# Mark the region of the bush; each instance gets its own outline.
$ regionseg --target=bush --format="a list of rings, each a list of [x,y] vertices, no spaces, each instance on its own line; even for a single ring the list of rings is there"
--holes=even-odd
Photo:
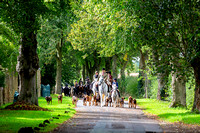
[[[135,77],[129,76],[124,79],[125,80],[119,79],[118,81],[119,85],[119,89],[121,93],[121,95],[127,95],[125,96],[129,95],[128,96],[130,95],[134,97],[137,97],[139,93],[138,92],[138,77]],[[124,86],[124,91],[123,89]]]
[[[0,87],[4,87],[5,85],[5,76],[4,71],[3,73],[0,69]]]
[[[156,99],[157,97],[158,85],[158,81],[156,77],[153,77],[151,81],[150,89],[149,96],[151,99]]]
[[[189,80],[186,84],[186,102],[187,108],[191,110],[193,106],[194,99],[194,95],[195,91],[194,92],[195,86],[194,82],[193,84],[191,80]]]
[[[126,93],[127,93],[132,96],[135,97],[139,96],[138,95],[138,77],[127,77],[126,80]]]

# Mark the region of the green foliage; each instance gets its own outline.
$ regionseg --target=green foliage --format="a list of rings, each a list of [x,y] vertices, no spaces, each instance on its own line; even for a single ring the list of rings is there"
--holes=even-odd
[[[188,109],[192,109],[194,101],[194,96],[195,90],[194,92],[195,86],[194,80],[189,80],[186,84],[186,101],[187,107]]]
[[[0,71],[0,87],[4,87],[5,83],[5,74],[1,69]]]
[[[49,84],[52,90],[53,85],[54,87],[56,83],[56,81],[55,83],[56,71],[55,61],[55,60],[51,62],[53,63],[46,64],[45,63],[41,69],[41,84],[42,84],[46,85]]]
[[[47,3],[48,8],[53,10],[53,13],[49,15],[46,17],[40,18],[41,27],[40,28],[37,35],[38,46],[38,50],[40,61],[40,66],[42,69],[43,73],[45,73],[43,78],[42,79],[44,84],[49,84],[54,87],[55,83],[56,69],[61,69],[62,69],[62,82],[66,82],[68,83],[72,81],[70,80],[76,79],[78,74],[77,69],[81,66],[77,65],[79,60],[78,61],[76,57],[77,52],[75,52],[71,47],[70,49],[71,45],[65,38],[67,37],[70,30],[70,24],[75,20],[75,16],[73,14],[71,7],[73,5],[69,0],[65,1],[61,0],[60,2],[56,1],[52,3]],[[57,61],[62,61],[62,66],[58,67],[54,65],[59,62]]]
[[[138,85],[138,77],[133,77],[129,76],[131,77],[126,77],[126,94],[131,95],[131,96],[136,98],[137,97],[138,99],[138,87],[137,89]]]
[[[0,35],[0,54],[1,52],[0,57],[0,63],[3,68],[7,68],[11,69],[15,64],[16,66],[17,60],[17,54],[18,56],[17,49],[18,47],[15,46],[7,40],[3,38]]]
[[[143,96],[145,92],[144,91],[144,86],[143,88],[144,84],[144,80],[143,76],[140,75],[140,71],[139,73],[138,84],[137,89],[138,87],[138,93],[139,97],[143,97]]]
[[[2,37],[7,39],[8,40],[13,43],[17,43],[17,37],[14,32],[15,31],[13,31],[6,26],[6,24],[2,23],[0,23],[0,36],[2,36]]]
[[[18,132],[18,130],[22,127],[39,127],[40,122],[41,123],[43,123],[44,120],[48,120],[52,118],[53,117],[58,117],[58,114],[60,114],[59,119],[55,119],[48,124],[47,125],[45,128],[41,128],[40,132],[47,132],[51,131],[55,128],[59,126],[59,122],[60,124],[62,123],[70,118],[74,115],[76,111],[73,109],[74,105],[72,105],[71,98],[69,97],[63,97],[63,104],[58,104],[56,95],[50,95],[53,97],[52,106],[51,104],[47,105],[45,98],[41,97],[38,100],[40,107],[47,108],[52,111],[33,111],[17,110],[0,110],[0,120],[1,126],[0,124],[1,132]],[[69,111],[69,113],[64,113],[65,111]]]
[[[124,76],[120,76],[122,77],[118,80],[119,88],[120,91],[123,95],[126,91],[126,78]]]
[[[149,97],[152,99],[156,99],[157,97],[158,86],[158,82],[156,77],[154,77],[154,79],[153,77],[151,81],[150,90]]]
[[[80,74],[79,72],[81,69],[81,65],[82,65],[81,61],[81,57],[77,54],[81,54],[80,53],[76,51],[71,48],[68,48],[66,52],[65,54],[64,52],[62,63],[63,63],[62,66],[63,67],[62,72],[62,81],[63,83],[67,83],[72,85],[72,84],[75,79],[79,79],[80,78]],[[69,47],[71,47],[70,45]]]
[[[125,52],[127,47],[126,42],[127,29],[132,26],[134,26],[134,21],[131,20],[135,19],[131,16],[127,16],[127,15],[126,11],[122,10],[112,10],[112,6],[107,2],[105,1],[101,2],[87,1],[83,1],[81,8],[81,9],[75,11],[75,15],[80,19],[76,23],[72,24],[72,28],[70,33],[68,37],[68,39],[72,44],[74,48],[84,52],[87,51],[92,52],[96,49],[98,51],[100,55],[109,57],[116,53],[123,53]]]
[[[139,106],[145,109],[144,112],[156,115],[160,118],[159,119],[169,122],[182,122],[186,124],[195,124],[200,125],[200,116],[199,114],[191,113],[190,110],[186,110],[185,108],[169,108],[170,102],[164,101],[160,101],[153,99],[137,99],[138,103]]]
[[[13,31],[9,28],[3,23],[0,23],[0,54],[1,52],[0,57],[0,66],[4,68],[7,68],[9,71],[14,70],[15,70],[15,67],[17,62],[18,50],[18,45],[17,47],[18,43],[17,42],[18,38],[15,34],[14,31]]]
[[[30,34],[30,32],[38,30],[39,26],[38,17],[48,11],[48,10],[42,1],[38,0],[34,0],[24,1],[26,0],[19,1],[13,0],[5,1],[5,0],[0,3],[1,16],[1,20],[2,20],[11,26],[13,30],[17,33],[23,33],[25,36]]]

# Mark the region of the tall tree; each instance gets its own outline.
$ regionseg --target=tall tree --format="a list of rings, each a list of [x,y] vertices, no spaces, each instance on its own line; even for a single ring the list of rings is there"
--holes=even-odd
[[[66,37],[70,29],[70,25],[74,19],[74,17],[71,11],[70,1],[69,0],[65,1],[62,0],[58,2],[53,2],[50,7],[55,10],[56,13],[50,14],[48,17],[41,20],[42,23],[41,28],[39,32],[38,37],[40,47],[44,47],[40,50],[44,50],[45,51],[41,54],[46,54],[46,57],[49,57],[49,60],[54,57],[56,60],[57,67],[56,68],[56,82],[55,93],[57,94],[61,94],[61,90],[62,70],[63,51],[63,47],[66,47],[67,43],[69,46],[70,44],[65,41],[64,37]],[[42,46],[45,45],[47,46]]]
[[[27,1],[23,0],[19,1],[11,0],[9,1],[5,1],[1,2],[0,7],[2,12],[1,13],[1,20],[2,20],[12,27],[12,28],[21,38],[20,43],[20,47],[18,59],[17,70],[19,74],[20,80],[20,89],[19,87],[20,92],[19,101],[24,101],[29,103],[38,105],[38,101],[36,89],[36,72],[39,66],[38,57],[36,50],[37,50],[37,44],[36,35],[37,31],[39,28],[38,16],[40,16],[43,12],[43,11],[47,10],[43,3],[39,0],[33,0]]]
[[[165,59],[169,62],[177,61],[182,63],[183,68],[173,63],[170,67],[171,67],[172,71],[179,70],[177,77],[183,77],[188,74],[192,74],[191,68],[193,68],[194,74],[196,80],[196,84],[194,104],[193,110],[200,111],[200,106],[199,101],[200,97],[199,88],[200,90],[199,83],[199,69],[197,68],[199,61],[199,40],[198,38],[199,34],[198,29],[199,31],[199,20],[200,14],[199,16],[198,0],[191,1],[193,0],[185,1],[179,1],[157,0],[152,2],[148,1],[141,1],[135,0],[136,6],[135,5],[136,12],[141,21],[140,21],[143,25],[146,31],[146,35],[152,35],[147,37],[145,41],[147,45],[151,47],[157,46],[161,54],[166,51],[168,57]],[[160,43],[154,43],[153,39],[154,40],[158,40]],[[180,56],[175,56],[178,54]],[[178,92],[177,90],[173,92]],[[174,58],[171,57],[176,57]],[[183,92],[185,91],[180,91]]]

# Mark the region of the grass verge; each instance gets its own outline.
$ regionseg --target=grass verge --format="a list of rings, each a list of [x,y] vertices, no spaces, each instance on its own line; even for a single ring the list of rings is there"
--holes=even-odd
[[[142,110],[146,113],[150,113],[151,114],[156,115],[160,118],[159,119],[169,122],[179,122],[187,124],[194,124],[200,126],[200,114],[196,114],[191,112],[191,111],[184,108],[169,108],[170,102],[164,101],[160,101],[153,99],[137,99],[138,106],[139,106],[145,110]]]
[[[63,102],[62,104],[58,104],[57,95],[52,95],[52,106],[51,104],[47,105],[46,99],[42,97],[38,98],[39,106],[45,108],[47,108],[51,111],[35,111],[15,110],[0,110],[0,132],[12,133],[13,132],[18,132],[18,130],[22,127],[39,127],[39,124],[46,120],[52,119],[53,120],[49,122],[51,123],[46,125],[48,126],[41,128],[40,132],[47,132],[52,130],[57,127],[62,123],[70,118],[76,113],[75,109],[73,109],[74,105],[72,105],[71,98],[69,97],[63,97]],[[51,118],[53,117],[57,117],[60,119],[53,119]],[[68,111],[68,113],[65,113],[65,111]],[[5,107],[4,105],[1,109]]]

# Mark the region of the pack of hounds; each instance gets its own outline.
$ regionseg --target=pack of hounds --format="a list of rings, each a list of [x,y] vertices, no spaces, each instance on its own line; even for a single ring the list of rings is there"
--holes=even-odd
[[[52,105],[52,97],[50,96],[46,96],[45,98],[47,102],[48,106],[50,102]],[[62,105],[62,101],[63,95],[58,95],[57,99],[58,97],[58,103],[61,103]]]
[[[98,106],[100,103],[100,96],[98,93],[96,96],[95,94],[92,98],[91,94],[90,96],[88,95],[84,95],[83,98],[83,104],[85,107],[86,105],[87,107],[87,103],[90,103],[88,104],[89,106],[93,105],[94,106]],[[128,107],[131,108],[136,108],[137,104],[137,103],[136,99],[131,97],[132,96],[129,96],[128,101]],[[118,102],[117,107],[125,108],[124,107],[124,103],[125,99],[126,98],[123,97],[119,98],[117,104]],[[113,107],[112,103],[112,99],[110,94],[107,98],[106,96],[106,101],[105,106],[108,106]],[[74,106],[77,107],[78,97],[74,96],[72,98],[72,104],[76,105]],[[47,102],[47,104],[51,103],[52,105],[52,97],[50,96],[46,96],[45,98]],[[62,100],[63,96],[62,95],[58,95],[58,103],[61,103],[62,105]]]
[[[77,107],[78,98],[74,96],[72,98],[72,104],[73,104]],[[48,106],[50,102],[52,105],[52,97],[50,96],[46,96],[45,98],[47,102]],[[61,103],[62,104],[63,95],[58,95],[57,99],[58,97],[58,103]]]
[[[89,106],[93,105],[91,106],[96,106],[100,105],[100,95],[97,93],[98,94],[93,96],[93,98],[90,94],[90,96],[88,95],[84,95],[83,98],[83,105],[85,106],[89,105]],[[136,99],[131,97],[132,96],[129,96],[128,101],[128,107],[131,108],[136,108],[137,104],[137,103]],[[121,98],[119,98],[117,103],[117,107],[124,108],[125,100],[124,96],[123,98],[122,96]],[[110,95],[106,97],[106,101],[105,106],[113,107],[113,105],[111,95]],[[78,98],[74,96],[72,98],[72,103],[76,105],[77,108],[77,106]]]

